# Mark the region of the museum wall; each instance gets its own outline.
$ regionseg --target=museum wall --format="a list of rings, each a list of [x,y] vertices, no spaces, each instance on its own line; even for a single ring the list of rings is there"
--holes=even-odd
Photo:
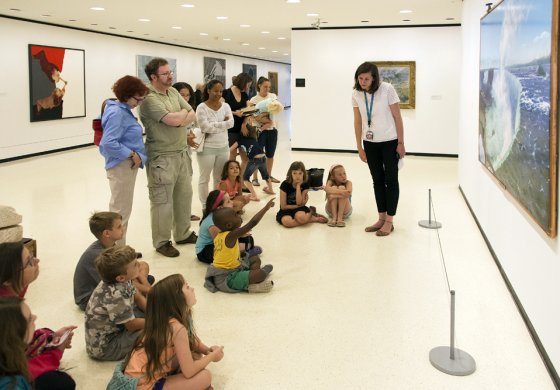
[[[463,49],[463,65],[461,75],[461,91],[459,143],[459,177],[460,185],[483,231],[491,245],[500,263],[557,372],[560,368],[560,262],[558,238],[550,238],[496,181],[478,160],[478,79],[480,40],[480,19],[485,13],[486,8],[482,2],[473,0],[464,0],[462,25]]]
[[[459,103],[459,92],[461,57],[461,30],[459,26],[421,27],[397,28],[296,30],[292,31],[292,148],[301,148],[345,150],[356,150],[351,100],[354,72],[363,61],[416,61],[416,109],[401,109],[405,131],[405,144],[407,152],[456,155],[458,151]],[[295,87],[295,78],[305,78],[305,88]]]
[[[285,105],[290,105],[290,65],[166,45],[28,22],[0,17],[0,48],[3,60],[0,64],[0,72],[5,80],[0,85],[0,115],[2,122],[0,129],[0,161],[26,155],[91,143],[93,139],[90,121],[99,115],[101,102],[105,98],[113,96],[111,86],[117,79],[127,74],[136,75],[136,55],[150,55],[177,59],[177,80],[189,82],[192,86],[203,79],[203,58],[206,56],[226,59],[226,79],[229,84],[231,77],[241,72],[243,63],[257,65],[257,75],[268,75],[269,71],[278,72],[279,100]],[[86,117],[30,123],[28,44],[33,44],[62,47],[85,50]],[[72,88],[70,81],[67,88]]]

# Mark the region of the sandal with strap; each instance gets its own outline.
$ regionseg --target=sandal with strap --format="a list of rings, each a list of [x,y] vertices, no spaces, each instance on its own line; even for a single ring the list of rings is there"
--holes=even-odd
[[[271,195],[275,195],[275,192],[267,187],[265,187],[263,188],[263,192],[265,192],[267,194]]]
[[[347,224],[343,221],[339,221],[336,223],[336,227],[345,227],[346,225]]]
[[[336,227],[337,225],[337,224],[334,220],[330,220],[327,224],[327,226],[332,227]]]
[[[365,228],[365,232],[378,232],[376,231],[380,230],[383,225],[379,226],[380,227],[374,226],[378,223],[376,222],[372,225]],[[385,220],[379,220],[378,222],[380,221],[384,221],[382,222],[385,223]]]

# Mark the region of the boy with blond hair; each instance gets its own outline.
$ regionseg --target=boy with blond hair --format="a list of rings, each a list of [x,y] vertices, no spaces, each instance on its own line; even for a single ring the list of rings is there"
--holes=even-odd
[[[134,286],[132,280],[139,276],[139,266],[135,250],[129,246],[123,247],[112,247],[105,250],[96,258],[95,263],[98,272],[102,279],[92,294],[85,311],[85,330],[86,350],[89,356],[98,360],[113,361],[122,359],[130,350],[145,322],[144,318],[137,318],[141,314],[137,309],[144,311],[146,306],[146,299]]]
[[[90,297],[93,291],[99,283],[101,279],[95,266],[95,259],[106,249],[115,246],[115,243],[122,238],[123,234],[122,218],[120,214],[113,212],[96,212],[90,217],[89,222],[90,231],[98,239],[92,243],[81,256],[76,266],[73,280],[74,300],[81,310],[85,310]],[[142,294],[146,295],[153,281],[153,277],[149,273],[149,265],[143,261],[138,263],[140,264],[140,270],[139,275],[134,281],[135,286]]]

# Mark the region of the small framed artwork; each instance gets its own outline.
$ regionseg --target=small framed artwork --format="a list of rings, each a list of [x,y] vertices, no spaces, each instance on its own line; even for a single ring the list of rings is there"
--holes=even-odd
[[[137,77],[144,81],[147,84],[151,83],[145,72],[145,66],[156,56],[138,55],[136,57],[136,73]],[[170,58],[163,58],[167,61],[173,73],[173,84],[177,82],[177,72],[176,59]]]
[[[270,82],[271,85],[270,92],[275,94],[278,95],[278,73],[276,72],[268,72],[268,78]]]
[[[378,68],[381,81],[389,82],[396,90],[400,100],[400,109],[415,109],[415,61],[372,61]]]
[[[226,74],[226,61],[225,59],[209,57],[204,57],[204,82],[205,84],[211,80],[216,79],[220,81],[226,89],[226,82],[225,78]]]
[[[85,50],[29,44],[28,48],[29,68],[30,103],[30,121],[34,122],[81,117],[86,117],[85,98]]]
[[[246,73],[250,75],[253,81],[249,90],[247,93],[248,97],[251,98],[256,95],[257,73],[257,67],[256,65],[248,64],[243,64],[242,68],[244,73]]]

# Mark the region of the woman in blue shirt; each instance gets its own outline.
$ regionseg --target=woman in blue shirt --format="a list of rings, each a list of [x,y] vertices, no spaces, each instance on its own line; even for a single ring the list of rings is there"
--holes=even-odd
[[[111,197],[108,210],[119,213],[122,217],[123,236],[116,245],[125,245],[127,227],[132,208],[135,182],[138,168],[143,168],[147,158],[145,152],[143,140],[143,130],[132,111],[136,107],[142,102],[149,91],[146,85],[138,78],[127,75],[116,81],[112,88],[118,101],[108,101],[102,117],[103,135],[100,144],[100,153],[105,157],[105,167],[111,191]]]

